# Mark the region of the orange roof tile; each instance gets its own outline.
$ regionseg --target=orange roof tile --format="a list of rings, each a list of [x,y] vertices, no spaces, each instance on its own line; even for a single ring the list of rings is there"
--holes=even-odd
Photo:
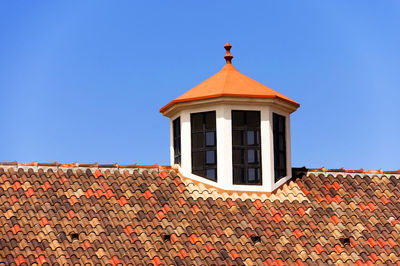
[[[171,265],[263,265],[316,265],[335,264],[356,265],[391,265],[400,263],[400,236],[398,232],[400,220],[400,170],[379,172],[361,170],[292,168],[295,178],[286,184],[287,189],[278,189],[271,195],[248,195],[252,200],[242,198],[235,193],[209,190],[170,170],[161,175],[162,167],[145,169],[137,166],[96,165],[103,174],[96,179],[95,175],[96,169],[76,164],[72,167],[50,166],[46,164],[35,166],[20,166],[16,164],[0,163],[0,206],[4,215],[0,217],[0,265],[60,264],[83,265],[87,264],[102,265],[154,264]],[[93,191],[109,191],[109,197],[103,194],[98,198],[92,195],[88,199],[84,194]],[[28,199],[25,192],[33,187],[35,195]],[[66,176],[68,182],[60,183],[61,176]],[[16,182],[22,186],[16,190],[12,188]],[[340,204],[335,200],[327,201],[329,195],[330,199],[341,198]],[[69,199],[73,199],[78,201],[72,205]],[[41,185],[48,182],[50,188]]]
[[[263,98],[277,98],[285,101],[299,107],[300,105],[296,102],[280,93],[252,79],[241,73],[230,63],[233,56],[231,56],[229,51],[231,47],[229,43],[224,46],[227,51],[227,55],[225,55],[226,65],[217,73],[211,77],[190,90],[169,103],[160,109],[160,112],[164,112],[167,108],[176,103],[192,101],[226,96],[229,97],[240,97]]]

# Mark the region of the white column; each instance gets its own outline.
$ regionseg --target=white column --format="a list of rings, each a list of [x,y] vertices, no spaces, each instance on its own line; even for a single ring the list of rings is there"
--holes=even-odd
[[[273,166],[273,139],[272,126],[271,128],[272,122],[272,118],[271,111],[269,107],[263,107],[261,110],[261,147],[262,169],[262,186],[268,191],[270,191],[273,184],[273,175],[274,171]]]
[[[285,135],[286,141],[286,149],[287,167],[287,178],[291,178],[292,176],[292,169],[291,150],[291,143],[290,124],[290,114],[288,114],[284,117],[286,117],[286,137]]]
[[[227,106],[219,106],[216,110],[216,116],[217,138],[217,167],[218,175],[217,180],[218,186],[227,188],[232,185],[233,181],[232,180],[232,153],[231,114],[231,109]]]
[[[170,119],[170,164],[171,166],[174,165],[174,149],[173,144],[174,140],[173,135],[173,120],[176,119],[175,117],[174,119]]]
[[[185,175],[190,175],[191,173],[191,137],[190,116],[190,112],[186,111],[182,111],[184,112],[181,112],[181,165],[182,173]]]

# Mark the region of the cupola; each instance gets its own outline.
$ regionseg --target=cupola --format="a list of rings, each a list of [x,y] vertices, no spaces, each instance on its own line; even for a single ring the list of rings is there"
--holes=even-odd
[[[176,166],[183,175],[189,178],[226,190],[271,192],[291,178],[290,114],[300,107],[298,103],[278,92],[240,73],[232,64],[231,46],[228,42],[224,47],[226,51],[225,59],[226,64],[219,72],[169,103],[160,109],[161,114],[170,118],[170,150],[171,164]]]

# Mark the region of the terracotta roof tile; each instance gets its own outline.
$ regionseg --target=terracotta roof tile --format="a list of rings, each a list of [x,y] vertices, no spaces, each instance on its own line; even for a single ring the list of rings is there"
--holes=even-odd
[[[14,164],[0,167],[0,207],[3,214],[0,218],[0,263],[21,265],[28,264],[77,264],[94,263],[114,265],[125,264],[165,265],[178,264],[221,264],[256,265],[262,263],[269,265],[346,264],[394,264],[399,262],[400,252],[400,234],[399,173],[388,174],[383,171],[375,174],[315,169],[301,177],[291,181],[271,195],[257,195],[221,192],[213,190],[178,175],[170,169],[127,168],[115,165],[108,168],[96,164],[85,166],[74,164],[69,167]]]

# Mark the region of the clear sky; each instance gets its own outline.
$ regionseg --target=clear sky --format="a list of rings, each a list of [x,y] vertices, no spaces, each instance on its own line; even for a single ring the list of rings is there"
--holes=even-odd
[[[394,170],[400,167],[400,1],[320,1],[101,1],[0,1],[0,98],[1,102],[0,161],[84,163],[112,163],[169,164],[169,121],[159,113],[159,108],[220,70],[224,64],[224,44],[229,41],[232,45],[233,63],[239,71],[299,102],[301,106],[292,116],[291,134],[293,166],[359,169],[375,169]]]

